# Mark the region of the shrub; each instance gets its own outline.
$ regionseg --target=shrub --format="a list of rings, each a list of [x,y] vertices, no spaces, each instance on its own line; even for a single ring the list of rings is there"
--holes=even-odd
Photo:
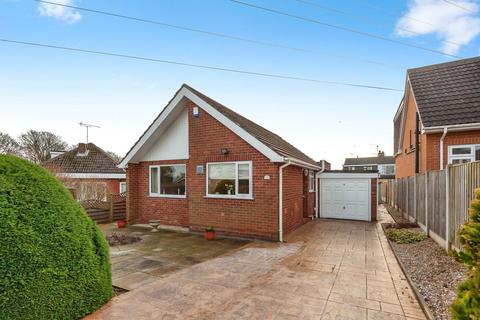
[[[94,311],[112,297],[111,274],[107,244],[101,232],[63,185],[50,173],[44,168],[13,156],[0,155],[0,319],[78,319]]]
[[[480,230],[480,189],[476,189],[476,199],[473,200],[469,211],[469,221],[462,228],[459,233],[462,246],[462,250],[458,255],[459,260],[465,263],[468,268],[468,277],[464,282],[460,283],[457,289],[457,298],[453,303],[451,307],[452,315],[454,319],[480,319]]]
[[[424,233],[419,231],[414,231],[406,229],[389,228],[386,232],[387,237],[392,241],[402,244],[408,244],[417,242],[425,240],[428,236]]]

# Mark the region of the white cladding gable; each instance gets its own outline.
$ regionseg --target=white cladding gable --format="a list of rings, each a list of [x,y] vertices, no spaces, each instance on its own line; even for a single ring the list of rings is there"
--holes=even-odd
[[[152,144],[149,150],[145,154],[140,161],[172,160],[181,159],[188,159],[189,155],[188,132],[188,111],[186,110],[181,112],[173,122]]]

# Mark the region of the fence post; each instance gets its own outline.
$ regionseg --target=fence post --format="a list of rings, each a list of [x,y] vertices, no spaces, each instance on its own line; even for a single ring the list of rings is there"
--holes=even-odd
[[[429,228],[428,209],[428,185],[429,171],[425,172],[425,222],[427,236],[429,233]]]
[[[447,252],[449,251],[450,247],[450,206],[449,196],[450,192],[449,177],[449,171],[450,165],[449,167],[448,163],[445,169],[446,188],[446,196],[445,200],[446,208],[446,248]]]
[[[109,221],[112,222],[113,222],[113,196],[111,193],[109,196],[109,205],[110,203],[109,210]]]

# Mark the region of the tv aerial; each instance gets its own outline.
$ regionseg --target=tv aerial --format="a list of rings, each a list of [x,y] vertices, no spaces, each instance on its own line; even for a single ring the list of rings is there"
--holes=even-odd
[[[86,128],[86,142],[88,146],[89,140],[89,128],[101,128],[101,127],[96,125],[84,123],[82,120],[79,124],[80,126]]]

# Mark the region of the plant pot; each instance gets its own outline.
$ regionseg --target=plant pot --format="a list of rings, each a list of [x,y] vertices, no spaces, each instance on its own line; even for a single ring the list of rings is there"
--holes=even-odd
[[[117,227],[120,228],[125,228],[126,226],[126,221],[122,220],[118,220],[117,223]]]
[[[215,238],[215,231],[205,231],[204,234],[204,238],[207,240],[214,240]]]

